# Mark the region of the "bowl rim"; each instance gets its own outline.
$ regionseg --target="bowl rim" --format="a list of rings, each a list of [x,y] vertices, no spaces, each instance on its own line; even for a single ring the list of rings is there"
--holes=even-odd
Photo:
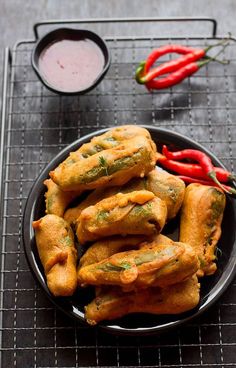
[[[41,82],[51,91],[61,95],[81,95],[85,94],[95,88],[102,80],[105,76],[109,69],[111,64],[111,55],[108,47],[104,39],[97,33],[93,31],[85,29],[78,28],[60,27],[48,32],[38,39],[31,53],[31,64],[36,74]],[[40,55],[44,49],[52,43],[58,41],[62,39],[69,39],[69,37],[54,37],[62,33],[65,35],[79,35],[80,34],[86,36],[83,38],[87,38],[94,42],[99,48],[103,54],[105,63],[103,68],[91,85],[81,90],[75,91],[67,91],[56,88],[52,84],[47,81],[46,77],[42,74],[38,65],[38,60]]]
[[[36,200],[40,195],[39,190],[44,193],[45,189],[43,186],[43,182],[48,176],[49,171],[59,164],[69,153],[88,141],[95,136],[102,134],[114,128],[114,126],[108,128],[100,129],[79,138],[67,146],[56,155],[45,167],[38,176],[29,193],[24,209],[22,227],[22,233],[24,250],[29,267],[34,277],[43,289],[50,300],[61,310],[66,314],[85,324],[89,327],[84,318],[84,313],[74,306],[73,303],[66,298],[56,298],[52,295],[47,287],[44,277],[41,273],[33,254],[31,244],[34,239],[32,239],[33,230],[31,225],[29,232],[29,225],[32,223]],[[157,334],[166,331],[176,328],[200,316],[206,310],[214,304],[226,290],[236,274],[236,242],[234,236],[234,243],[232,249],[232,253],[220,278],[207,295],[203,296],[206,300],[202,305],[198,306],[191,311],[187,312],[188,315],[182,318],[183,314],[175,315],[176,320],[164,324],[151,327],[125,328],[109,321],[96,325],[101,329],[110,333],[120,335],[131,335],[136,336]],[[139,125],[149,130],[150,134],[153,132],[172,137],[174,139],[181,140],[181,144],[189,146],[193,148],[201,150],[211,157],[213,163],[225,169],[225,167],[219,159],[211,152],[206,148],[191,138],[171,130],[148,125]],[[235,220],[236,207],[234,202],[233,208]],[[36,192],[37,196],[34,200],[35,194]],[[35,204],[32,205],[33,199]],[[70,305],[71,309],[67,310]],[[65,303],[67,308],[65,311]]]

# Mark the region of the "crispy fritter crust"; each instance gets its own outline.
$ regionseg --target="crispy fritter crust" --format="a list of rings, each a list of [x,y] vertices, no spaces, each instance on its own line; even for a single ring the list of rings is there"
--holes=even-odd
[[[73,295],[77,286],[77,276],[76,272],[77,252],[74,243],[74,235],[69,225],[61,218],[55,215],[50,214],[43,217],[39,220],[33,222],[33,227],[35,231],[36,243],[40,259],[44,268],[48,287],[54,296],[68,296]]]
[[[150,288],[137,292],[132,292],[124,293],[121,289],[117,288],[102,289],[93,301],[89,305],[85,307],[85,318],[89,324],[94,325],[103,320],[112,320],[131,313],[171,314],[179,314],[191,310],[198,305],[200,296],[200,283],[199,285],[196,275],[184,281],[166,288]]]
[[[192,246],[199,258],[200,262],[200,269],[198,272],[198,276],[211,275],[216,271],[217,267],[215,261],[216,258],[215,253],[216,246],[221,234],[221,225],[226,202],[225,194],[219,188],[197,184],[190,184],[186,189],[181,213],[180,230],[180,241],[188,243]]]

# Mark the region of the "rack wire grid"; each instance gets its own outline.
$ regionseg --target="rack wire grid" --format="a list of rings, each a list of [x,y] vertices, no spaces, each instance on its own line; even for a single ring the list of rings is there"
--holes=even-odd
[[[79,137],[101,128],[129,123],[150,125],[167,128],[191,137],[213,151],[232,172],[236,170],[236,64],[236,50],[233,38],[225,51],[224,58],[230,60],[229,65],[222,65],[216,62],[208,64],[193,76],[172,88],[151,94],[134,80],[135,67],[144,59],[152,48],[171,42],[202,47],[214,43],[222,37],[205,37],[156,37],[147,35],[150,29],[150,20],[146,20],[144,36],[134,36],[126,31],[124,36],[102,34],[106,40],[112,55],[112,64],[106,78],[90,93],[80,96],[59,96],[46,89],[32,70],[30,58],[36,40],[18,42],[11,52],[6,50],[1,145],[2,154],[1,159],[1,241],[1,366],[22,368],[35,367],[139,367],[211,368],[236,367],[236,285],[235,280],[219,301],[199,318],[176,330],[161,335],[135,337],[110,335],[97,328],[90,328],[71,319],[55,308],[35,282],[27,265],[21,240],[22,215],[29,191],[40,171],[60,150]],[[97,26],[108,26],[105,20],[83,21],[84,28],[101,31]],[[119,29],[132,24],[132,19],[108,21]],[[39,27],[55,27],[59,24],[48,22],[35,26],[36,37]],[[144,19],[138,19],[136,25],[141,29],[144,25]],[[76,26],[81,26],[81,22],[77,21]]]

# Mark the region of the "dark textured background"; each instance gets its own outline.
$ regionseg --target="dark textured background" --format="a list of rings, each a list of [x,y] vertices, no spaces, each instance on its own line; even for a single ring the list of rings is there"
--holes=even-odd
[[[215,18],[218,22],[218,34],[224,34],[230,31],[232,34],[236,34],[236,24],[235,20],[236,4],[234,0],[197,0],[129,0],[50,0],[0,0],[1,19],[0,24],[0,84],[2,81],[2,73],[3,51],[6,46],[12,47],[18,39],[33,39],[32,27],[34,23],[42,20],[55,19],[64,19],[110,17],[140,17],[144,16],[167,17],[194,16],[207,16]]]
[[[29,0],[0,0],[1,10],[0,35],[1,33],[0,45],[1,51],[4,46],[11,46],[18,40],[23,38],[28,39],[33,37],[32,26],[35,22],[48,19],[61,19],[65,18],[72,19],[76,18],[119,17],[129,17],[148,16],[165,17],[188,16],[209,16],[215,18],[218,22],[218,34],[224,34],[229,31],[236,35],[236,24],[235,20],[236,4],[235,0],[197,0],[199,1],[191,0],[128,0],[50,0],[39,0],[35,1]]]
[[[190,16],[207,16],[215,18],[218,22],[218,34],[224,34],[230,31],[236,35],[236,24],[235,20],[236,4],[234,0],[197,0],[129,0],[51,0],[0,0],[1,19],[0,26],[0,65],[0,75],[2,78],[2,70],[3,48],[7,46],[12,47],[17,40],[22,39],[30,39],[33,37],[32,26],[35,22],[51,19],[64,19],[110,17],[137,17],[144,16],[167,17]]]
[[[172,332],[159,336],[134,338],[110,336],[97,329],[91,330],[74,322],[56,309],[33,280],[25,259],[21,238],[22,213],[29,190],[41,169],[58,151],[77,137],[97,128],[132,120],[138,124],[143,122],[172,129],[181,133],[188,135],[216,153],[229,168],[236,170],[235,109],[235,49],[231,50],[234,60],[228,69],[216,64],[210,66],[179,86],[151,97],[132,79],[132,73],[139,57],[135,52],[136,48],[132,42],[129,52],[119,55],[116,46],[113,50],[114,64],[102,84],[88,96],[65,98],[54,95],[41,86],[30,66],[30,48],[18,47],[13,84],[12,106],[7,118],[11,125],[7,125],[5,147],[9,155],[6,166],[8,170],[4,178],[4,224],[3,238],[7,248],[2,254],[4,258],[4,283],[0,295],[3,299],[3,340],[0,349],[3,367],[31,368],[50,367],[129,367],[201,368],[233,368],[236,364],[236,283],[234,282],[217,304],[192,323]],[[230,31],[235,35],[235,1],[126,1],[122,0],[66,1],[10,1],[1,1],[1,46],[12,46],[19,39],[33,39],[32,26],[37,20],[57,18],[79,18],[141,16],[210,16],[218,20],[218,34],[224,34]],[[201,31],[200,23],[185,27],[184,34],[197,33]],[[154,30],[150,25],[147,32],[160,37],[163,33],[163,28]],[[166,26],[165,33],[173,34],[172,26]],[[126,62],[124,70],[117,60]]]

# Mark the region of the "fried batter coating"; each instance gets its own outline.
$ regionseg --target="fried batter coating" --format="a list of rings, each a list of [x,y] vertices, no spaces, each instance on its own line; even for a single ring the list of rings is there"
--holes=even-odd
[[[146,183],[147,186],[146,189],[153,192],[154,194],[165,202],[167,206],[167,211],[168,213],[167,218],[170,219],[174,218],[177,214],[182,204],[184,198],[185,188],[185,183],[180,179],[174,175],[170,174],[163,170],[156,168],[147,174]]]
[[[90,304],[85,307],[85,318],[89,324],[94,325],[104,320],[112,320],[131,313],[148,313],[160,315],[167,314],[179,314],[191,310],[198,305],[200,297],[200,285],[197,280],[196,275],[180,283],[175,284],[165,288],[160,288],[158,287],[145,289],[138,292],[130,291],[132,292],[125,293],[120,289],[115,287],[111,288],[106,288],[100,292],[100,293]]]
[[[120,144],[122,141],[133,138],[137,136],[141,135],[151,140],[151,136],[147,129],[134,125],[126,125],[122,126],[119,126],[110,130],[103,134],[99,136],[92,138],[90,142],[82,145],[76,152],[77,152],[80,158],[86,158],[104,150],[107,149],[113,148]]]
[[[90,246],[81,258],[79,264],[79,268],[85,267],[85,266],[99,262],[107,258],[116,253],[127,250],[139,247],[143,242],[146,238],[143,236],[128,236],[124,237],[114,236],[115,237],[105,238],[96,242]]]
[[[94,205],[98,202],[119,192],[120,186],[118,187],[98,188],[93,191],[81,202],[75,207],[69,208],[66,211],[64,215],[64,219],[70,224],[75,224],[79,217],[82,211],[86,208],[92,205]]]
[[[192,275],[199,269],[199,261],[192,248],[186,244],[177,242],[170,245],[156,244],[154,241],[149,244],[149,247],[142,247],[138,250],[132,250],[114,254],[100,262],[81,267],[78,272],[78,281],[81,286],[92,285],[120,285],[125,291],[130,290],[150,287],[153,286],[165,287],[175,283],[180,282]]]
[[[159,233],[165,225],[167,213],[166,204],[160,199],[154,196],[154,194],[148,191],[142,190],[144,191],[136,191],[125,194],[119,193],[103,200],[94,205],[83,210],[78,220],[76,231],[77,236],[80,243],[83,244],[88,241],[94,241],[100,238],[113,235],[126,235],[130,234],[135,235],[141,234],[146,235],[153,235]]]
[[[63,192],[58,185],[54,183],[51,179],[47,179],[43,182],[47,188],[47,192],[45,194],[46,214],[54,214],[60,217],[63,217],[65,211],[69,204],[82,193],[80,192]]]
[[[68,223],[58,216],[52,214],[48,214],[40,219],[33,222],[33,227],[35,231],[36,243],[39,255],[42,265],[43,265],[48,287],[54,296],[68,296],[73,295],[77,286],[77,277],[76,270],[77,252],[74,243],[74,235]]]
[[[140,243],[138,247],[141,249],[145,249],[160,246],[158,245],[172,246],[176,242],[166,236],[162,234],[157,234],[145,240],[144,242]]]
[[[135,178],[131,180],[123,186],[119,186],[108,188],[100,188],[96,189],[83,201],[76,207],[67,209],[63,218],[71,224],[74,224],[80,215],[83,209],[95,204],[104,198],[106,198],[119,192],[124,193],[128,193],[132,191],[143,190],[147,190],[152,192],[166,203],[167,207],[167,220],[174,218],[177,214],[182,204],[184,196],[185,186],[184,182],[177,177],[163,170],[154,169],[143,178]]]
[[[69,158],[63,162],[53,171],[49,173],[53,181],[64,191],[79,190],[85,190],[94,189],[100,187],[120,185],[124,184],[134,177],[142,177],[155,167],[156,152],[154,143],[149,139],[143,136],[137,136],[137,137],[124,141],[116,147],[99,152],[81,161],[74,152],[70,153]]]
[[[151,171],[143,178],[135,178],[130,181],[124,185],[121,189],[122,192],[125,193],[135,190],[145,189],[152,192],[166,203],[168,212],[167,219],[170,220],[176,216],[182,204],[184,196],[185,188],[185,183],[180,179],[174,175],[171,174],[157,167]]]
[[[181,213],[180,230],[180,241],[188,243],[192,246],[199,258],[200,262],[200,269],[197,274],[201,277],[201,276],[213,274],[217,268],[215,261],[216,258],[215,253],[216,246],[221,234],[221,225],[226,202],[225,194],[219,188],[197,184],[190,184],[186,189]]]

